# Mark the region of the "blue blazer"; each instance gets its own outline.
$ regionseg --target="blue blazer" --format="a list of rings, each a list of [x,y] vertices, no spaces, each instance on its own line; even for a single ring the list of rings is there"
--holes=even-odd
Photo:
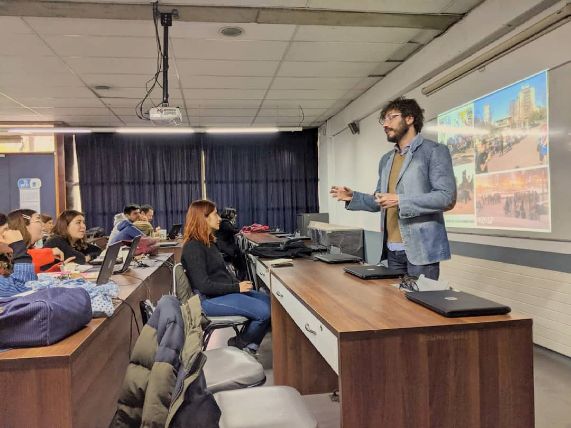
[[[397,181],[396,190],[399,196],[399,225],[408,260],[414,265],[422,265],[434,263],[451,258],[450,249],[445,226],[443,212],[452,209],[456,202],[456,185],[450,152],[446,146],[426,139],[419,134],[413,141],[406,155]],[[379,163],[379,179],[373,195],[354,191],[352,200],[346,205],[347,210],[379,211],[380,207],[375,201],[374,194],[378,192],[388,193],[388,182],[395,151],[391,150],[382,157]],[[381,225],[383,254],[381,260],[386,259],[386,249],[385,210],[381,210]]]

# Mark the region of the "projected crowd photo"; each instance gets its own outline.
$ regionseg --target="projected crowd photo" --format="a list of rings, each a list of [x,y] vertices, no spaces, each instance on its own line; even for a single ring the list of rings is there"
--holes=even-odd
[[[547,81],[547,72],[542,72],[437,116],[438,140],[450,149],[458,191],[457,203],[454,209],[445,214],[447,225],[454,227],[469,227],[541,231],[550,232],[549,147]]]

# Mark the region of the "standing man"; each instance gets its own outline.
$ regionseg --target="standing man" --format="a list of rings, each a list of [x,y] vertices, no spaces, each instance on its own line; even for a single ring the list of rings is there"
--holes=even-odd
[[[423,124],[423,111],[414,99],[398,98],[386,104],[381,113],[379,121],[383,127],[389,142],[395,143],[394,148],[382,157],[379,164],[379,179],[374,194],[367,194],[352,190],[344,186],[333,186],[330,191],[331,196],[340,201],[345,201],[347,210],[381,211],[382,252],[381,260],[388,260],[389,269],[401,270],[412,276],[424,274],[426,278],[439,279],[439,262],[451,258],[450,250],[444,222],[443,212],[453,208],[456,201],[456,186],[450,153],[446,146],[423,138],[420,134]]]

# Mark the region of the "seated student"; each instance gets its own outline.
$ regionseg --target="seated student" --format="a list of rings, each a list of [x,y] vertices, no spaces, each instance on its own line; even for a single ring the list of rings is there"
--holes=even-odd
[[[49,239],[52,233],[52,230],[54,225],[52,217],[47,214],[42,213],[40,216],[42,224],[42,237],[41,241],[42,245]]]
[[[110,245],[120,241],[130,241],[143,233],[132,224],[139,219],[140,213],[140,207],[135,204],[128,204],[124,209],[123,214],[123,218],[118,217],[118,215],[115,216],[115,225],[109,237],[108,245]]]
[[[0,244],[2,253],[0,253],[0,297],[9,297],[22,292],[29,291],[29,288],[25,286],[25,282],[37,279],[32,262],[31,257],[27,252],[27,248],[25,244],[21,233],[16,230],[11,230],[7,228],[7,219],[4,214],[0,214]],[[9,251],[6,250],[5,246],[9,247]]]
[[[10,212],[7,217],[7,222],[9,229],[20,231],[28,253],[31,257],[36,272],[58,270],[60,269],[54,265],[59,261],[64,261],[63,252],[58,248],[34,248],[35,243],[41,239],[42,229],[40,214],[30,209],[21,209]]]
[[[75,210],[66,210],[59,215],[56,221],[51,238],[43,246],[47,248],[58,248],[63,252],[65,260],[74,256],[74,262],[80,264],[84,264],[96,258],[102,251],[99,247],[86,243],[86,228],[84,214]]]
[[[216,244],[222,253],[225,259],[231,262],[236,270],[238,278],[242,280],[247,279],[247,274],[246,261],[237,244],[235,235],[241,231],[236,225],[237,216],[235,208],[225,208],[220,215],[221,219],[219,230],[214,233],[216,238]]]
[[[252,352],[256,352],[270,325],[270,298],[266,294],[252,290],[252,283],[248,281],[240,281],[227,270],[222,256],[215,244],[214,232],[219,229],[220,219],[213,202],[206,200],[193,201],[187,212],[181,261],[186,271],[194,291],[200,296],[203,310],[207,316],[219,316],[240,315],[250,319],[245,331],[237,337],[233,337],[228,341],[229,345]]]
[[[135,227],[145,234],[147,236],[152,236],[154,231],[153,227],[151,223],[154,215],[154,211],[152,207],[148,205],[142,205],[140,209],[140,214],[138,220],[133,223]]]

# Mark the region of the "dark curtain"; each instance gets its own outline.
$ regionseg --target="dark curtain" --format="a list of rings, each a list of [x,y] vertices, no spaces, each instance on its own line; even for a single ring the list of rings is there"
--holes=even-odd
[[[76,144],[82,205],[88,227],[101,226],[109,233],[112,227],[114,214],[121,212],[127,203],[150,204],[155,208],[154,224],[165,228],[177,223],[184,223],[184,218],[190,202],[201,197],[200,171],[201,167],[201,157],[200,136],[195,134],[185,135],[160,135],[89,134],[76,136]]]
[[[207,197],[216,203],[220,211],[226,206],[237,208],[239,225],[248,225],[254,223],[266,224],[272,227],[278,227],[282,230],[292,232],[296,229],[296,214],[307,212],[318,212],[318,167],[317,128],[300,132],[285,132],[274,134],[235,134],[231,135],[219,134],[205,134],[204,146],[206,163],[206,189]]]

